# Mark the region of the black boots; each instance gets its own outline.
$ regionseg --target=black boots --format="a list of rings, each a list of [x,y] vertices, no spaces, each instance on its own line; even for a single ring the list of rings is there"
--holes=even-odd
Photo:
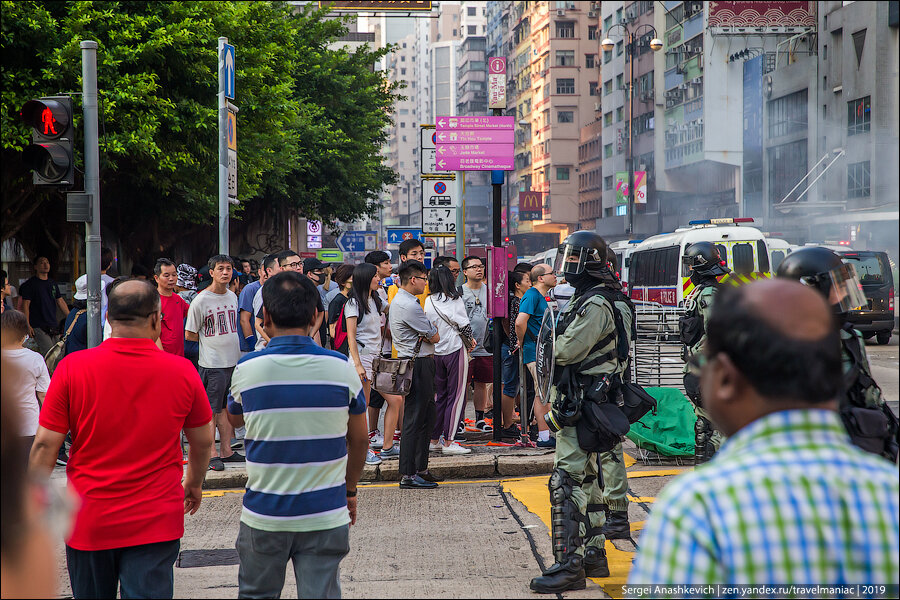
[[[716,451],[712,439],[714,431],[713,427],[710,421],[698,415],[695,425],[695,441],[694,464],[698,466],[711,460]]]
[[[544,571],[542,575],[531,579],[530,588],[534,591],[540,593],[558,593],[570,590],[580,590],[586,587],[586,575],[582,557],[572,553],[562,562],[557,562]]]
[[[606,510],[606,521],[601,530],[606,539],[630,539],[630,525],[627,511],[620,511]]]
[[[610,574],[605,550],[591,546],[585,547],[584,564],[584,569],[586,577],[599,578],[609,577]]]

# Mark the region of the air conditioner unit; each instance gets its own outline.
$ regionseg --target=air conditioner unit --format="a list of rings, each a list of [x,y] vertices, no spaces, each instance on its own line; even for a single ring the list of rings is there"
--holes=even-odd
[[[563,9],[558,9],[557,12],[557,16],[565,16],[565,10]]]
[[[691,80],[692,85],[693,84],[697,85],[701,84],[701,78],[699,77],[697,77]]]
[[[592,10],[588,12],[588,17],[591,18],[596,18],[597,16],[597,12],[593,10]]]
[[[674,99],[667,99],[666,102],[666,108],[670,108],[674,107],[677,103]]]
[[[677,89],[682,90],[686,90],[687,88],[687,84],[683,83],[681,84],[679,84]]]
[[[602,110],[602,106],[600,102],[596,102],[595,104],[594,102],[594,110],[598,112]]]
[[[703,67],[703,55],[699,55],[701,56],[698,56],[697,63],[698,68],[702,69]]]
[[[703,120],[702,118],[698,118],[697,120],[697,124],[699,125],[703,125]]]

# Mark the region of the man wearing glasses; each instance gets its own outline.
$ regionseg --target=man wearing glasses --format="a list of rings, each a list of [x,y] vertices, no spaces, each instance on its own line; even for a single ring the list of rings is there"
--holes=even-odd
[[[426,254],[424,245],[419,241],[415,239],[410,239],[403,242],[399,245],[400,267],[405,263],[409,261],[415,261],[424,264]],[[392,303],[394,298],[400,289],[399,283],[395,283],[388,288],[388,301]],[[416,296],[420,305],[424,310],[424,304],[430,292],[426,282],[423,293]]]
[[[485,265],[482,259],[476,256],[466,256],[462,264],[466,282],[462,287],[463,297],[473,334],[477,344],[471,353],[472,357],[469,364],[469,375],[474,391],[473,402],[476,416],[475,429],[483,432],[492,431],[492,427],[485,422],[485,413],[488,404],[487,387],[493,380],[493,364],[491,354],[486,351],[484,344],[488,334],[487,289],[485,282]]]

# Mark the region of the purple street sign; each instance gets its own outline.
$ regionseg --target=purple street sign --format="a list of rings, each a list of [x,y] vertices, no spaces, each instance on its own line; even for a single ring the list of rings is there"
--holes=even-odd
[[[498,144],[514,144],[514,130],[450,130],[435,133],[435,139],[437,144],[483,143]]]
[[[437,157],[437,169],[443,171],[468,170],[514,170],[514,158],[511,152],[509,155],[503,156],[471,157]]]
[[[511,116],[439,116],[436,123],[438,131],[459,129],[470,130],[514,130],[515,126],[515,117]]]
[[[438,144],[437,151],[437,158],[466,157],[484,157],[501,158],[514,155],[514,146],[511,144]]]

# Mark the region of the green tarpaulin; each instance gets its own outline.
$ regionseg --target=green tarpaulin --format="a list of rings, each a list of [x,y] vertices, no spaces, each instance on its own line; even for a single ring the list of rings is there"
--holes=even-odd
[[[632,424],[627,436],[639,447],[655,452],[660,455],[685,457],[694,455],[694,426],[696,419],[692,403],[677,388],[645,387],[646,391],[657,400],[656,412],[650,411],[640,420]]]

